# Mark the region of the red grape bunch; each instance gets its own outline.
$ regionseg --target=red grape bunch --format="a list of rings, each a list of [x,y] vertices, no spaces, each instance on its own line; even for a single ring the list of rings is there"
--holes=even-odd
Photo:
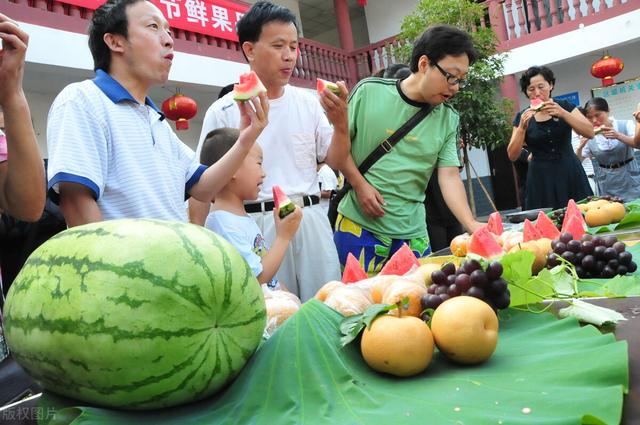
[[[552,241],[551,246],[554,251],[547,256],[547,267],[552,268],[559,264],[558,256],[562,258],[575,266],[578,277],[583,278],[611,278],[617,275],[622,275],[635,272],[638,266],[632,259],[632,254],[626,251],[626,246],[614,236],[594,236],[586,233],[580,240],[573,239],[572,234],[564,232],[560,235],[559,239]]]
[[[503,265],[496,261],[490,262],[484,271],[479,261],[472,259],[463,262],[456,271],[454,263],[446,263],[440,269],[433,272],[431,276],[432,283],[428,288],[428,293],[421,300],[423,309],[435,309],[443,302],[452,297],[463,295],[475,297],[487,302],[494,309],[503,309],[508,307],[510,303],[510,294],[506,280],[501,278],[503,271]]]

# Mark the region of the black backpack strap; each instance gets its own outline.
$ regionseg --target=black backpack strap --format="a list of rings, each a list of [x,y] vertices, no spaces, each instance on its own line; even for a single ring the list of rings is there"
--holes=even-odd
[[[363,175],[369,170],[371,166],[387,153],[407,134],[431,112],[433,108],[431,105],[427,105],[414,114],[407,122],[390,136],[384,140],[375,148],[373,152],[368,155],[358,168],[359,172]]]

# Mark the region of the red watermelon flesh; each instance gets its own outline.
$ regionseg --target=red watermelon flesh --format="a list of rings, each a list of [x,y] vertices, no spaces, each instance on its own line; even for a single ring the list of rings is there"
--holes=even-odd
[[[319,78],[317,78],[317,90],[318,94],[320,94],[326,89],[327,89],[337,95],[340,95],[340,90],[339,86],[335,83]]]
[[[544,106],[544,102],[540,99],[538,98],[534,98],[536,99],[532,99],[530,103],[530,109],[531,109],[537,112],[541,110]]]
[[[358,260],[352,253],[349,253],[346,262],[341,281],[346,284],[353,283],[366,279],[369,277],[365,270],[363,269]]]
[[[379,273],[381,275],[403,275],[411,270],[415,267],[419,267],[420,264],[413,252],[405,242],[390,258]]]
[[[542,237],[541,235],[534,225],[527,219],[526,218],[524,222],[523,235],[523,242],[527,242],[533,240],[537,240],[541,238]]]
[[[503,224],[501,216],[499,212],[495,212],[491,214],[490,214],[487,225],[489,231],[495,234],[496,235],[501,235],[503,232]]]
[[[574,215],[569,217],[568,221],[563,223],[562,232],[567,232],[571,234],[574,239],[581,239],[585,232],[585,227],[586,223],[580,214],[580,217]]]
[[[577,205],[573,199],[569,199],[566,209],[565,214],[562,225],[563,230],[565,226],[571,216],[575,216],[580,218],[581,220],[585,220],[584,219],[581,212],[577,206]]]
[[[233,100],[244,101],[256,96],[261,93],[267,91],[263,84],[260,80],[257,75],[253,70],[248,73],[240,75],[238,84],[234,84],[234,93]]]
[[[487,226],[483,226],[475,231],[472,235],[469,242],[467,252],[476,254],[486,258],[492,258],[503,254],[502,248],[496,240],[496,239],[489,230]]]
[[[535,226],[541,237],[547,238],[553,240],[559,238],[560,232],[548,216],[541,211],[539,211]]]
[[[282,219],[295,210],[295,206],[292,202],[284,192],[278,185],[273,185],[272,190],[275,208],[278,212],[280,218]]]

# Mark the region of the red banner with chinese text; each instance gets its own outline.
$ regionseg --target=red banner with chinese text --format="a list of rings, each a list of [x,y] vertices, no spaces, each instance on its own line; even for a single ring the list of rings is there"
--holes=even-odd
[[[171,27],[230,40],[237,41],[236,23],[249,8],[249,6],[224,0],[149,0],[161,10],[167,19]],[[104,3],[104,0],[58,0],[58,1],[94,10]]]

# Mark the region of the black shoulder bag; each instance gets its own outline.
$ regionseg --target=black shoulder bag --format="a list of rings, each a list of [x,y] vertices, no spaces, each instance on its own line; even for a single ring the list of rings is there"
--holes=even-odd
[[[364,176],[367,171],[383,156],[387,153],[407,134],[429,114],[433,108],[431,105],[427,105],[414,114],[406,123],[386,139],[381,142],[365,159],[358,168],[360,174]],[[338,214],[338,206],[340,202],[352,187],[349,182],[345,180],[343,187],[331,198],[328,210],[328,216],[332,229],[334,229]]]

